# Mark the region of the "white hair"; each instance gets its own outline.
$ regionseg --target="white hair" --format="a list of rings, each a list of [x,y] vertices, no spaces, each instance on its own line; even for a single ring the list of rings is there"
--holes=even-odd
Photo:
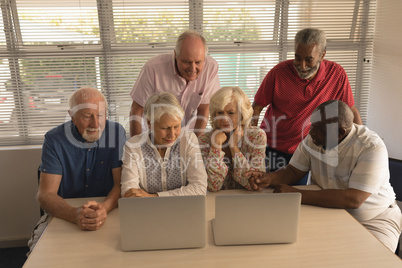
[[[326,49],[326,35],[324,31],[317,28],[306,28],[297,32],[295,39],[295,51],[298,44],[306,45],[310,45],[314,44],[318,46],[320,50],[321,53],[325,51]]]
[[[251,118],[253,114],[253,109],[250,102],[249,98],[248,98],[240,87],[233,86],[231,87],[223,87],[216,92],[211,98],[209,107],[211,123],[212,127],[216,128],[214,121],[217,111],[222,111],[230,102],[234,101],[238,105],[241,116],[241,125],[248,127]]]
[[[181,106],[179,102],[173,94],[166,92],[161,93],[152,95],[153,96],[149,97],[144,107],[144,114],[146,119],[152,124],[159,121],[161,117],[165,114],[178,119],[182,120],[184,117],[184,111]]]

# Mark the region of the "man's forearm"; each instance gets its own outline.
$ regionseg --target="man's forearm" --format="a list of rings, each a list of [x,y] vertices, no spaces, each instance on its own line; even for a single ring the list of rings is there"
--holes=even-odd
[[[69,221],[76,224],[76,220],[77,208],[71,206],[62,198],[58,195],[53,193],[42,193],[38,195],[38,199],[41,207],[44,210],[49,214],[55,217]]]
[[[252,105],[253,109],[253,114],[251,122],[251,126],[257,126],[258,124],[258,120],[261,112],[264,107],[263,107],[259,105],[254,102]]]
[[[131,107],[129,115],[130,115],[129,121],[130,123],[130,137],[135,136],[133,135],[138,135],[142,133],[142,116],[144,109],[144,108],[134,101],[133,100]]]
[[[351,109],[354,115],[354,119],[353,122],[360,125],[363,125],[363,123],[361,119],[360,114],[356,107],[354,106],[352,106]]]
[[[114,184],[112,189],[107,196],[103,204],[107,213],[108,213],[112,210],[117,207],[118,203],[118,199],[120,198],[121,194],[121,177],[122,167],[112,168],[112,173]]]
[[[203,118],[200,118],[196,120],[194,127],[194,133],[195,133],[197,137],[204,133],[205,131],[205,129],[207,125],[207,121]]]
[[[134,120],[130,120],[130,137],[141,134],[142,132],[142,127],[141,123],[137,122],[139,121]],[[130,117],[131,119],[131,116]]]
[[[117,207],[118,203],[118,199],[120,198],[120,189],[122,189],[118,186],[114,186],[105,199],[105,200],[103,203],[104,206],[107,213],[108,213],[112,210]]]
[[[270,173],[272,176],[271,186],[275,187],[276,186],[280,184],[283,184],[292,185],[296,183],[305,176],[308,172],[303,172],[288,164],[288,165],[274,172]]]
[[[197,137],[204,133],[208,122],[209,114],[209,104],[200,104],[197,110],[197,118],[194,127],[194,133],[195,133]]]
[[[302,203],[305,204],[313,205],[331,208],[354,209],[359,208],[363,203],[370,195],[370,193],[365,192],[358,190],[348,188],[350,189],[335,189],[311,190],[299,190],[302,195]]]

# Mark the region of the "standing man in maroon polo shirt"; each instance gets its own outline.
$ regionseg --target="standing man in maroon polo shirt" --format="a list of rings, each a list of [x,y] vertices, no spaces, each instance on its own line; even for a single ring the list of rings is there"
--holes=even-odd
[[[253,105],[254,111],[252,124],[256,126],[258,122],[258,118],[263,108],[268,106],[261,127],[267,133],[267,147],[266,154],[269,161],[269,171],[274,171],[287,165],[298,145],[308,133],[310,124],[309,116],[318,105],[329,100],[336,99],[345,102],[353,111],[355,123],[362,124],[359,112],[354,104],[354,99],[349,81],[345,70],[338,64],[324,59],[326,52],[326,36],[324,31],[314,28],[306,28],[297,33],[295,39],[295,59],[281,62],[269,71],[259,88],[255,96]],[[305,181],[299,183],[305,184]]]

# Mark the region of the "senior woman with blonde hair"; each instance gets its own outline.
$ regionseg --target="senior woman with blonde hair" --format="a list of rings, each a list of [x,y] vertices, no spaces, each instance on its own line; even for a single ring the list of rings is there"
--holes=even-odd
[[[242,90],[238,87],[223,87],[214,94],[211,98],[209,107],[212,130],[203,134],[199,138],[201,151],[208,175],[208,190],[213,191],[218,191],[222,189],[243,189],[252,190],[248,182],[249,176],[245,175],[247,171],[252,170],[265,171],[265,158],[266,136],[265,132],[259,128],[249,126],[253,112],[251,104],[249,100]]]
[[[148,99],[144,107],[144,114],[147,121],[149,130],[139,135],[134,136],[127,141],[124,149],[123,166],[121,182],[121,193],[123,197],[139,197],[185,195],[206,195],[207,176],[199,148],[198,140],[194,133],[185,131],[181,129],[181,122],[184,116],[184,112],[175,96],[170,93],[164,92],[152,96]]]

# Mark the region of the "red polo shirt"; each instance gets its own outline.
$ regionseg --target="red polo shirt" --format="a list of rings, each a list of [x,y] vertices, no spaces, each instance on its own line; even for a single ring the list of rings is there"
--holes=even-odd
[[[293,154],[297,146],[308,133],[311,113],[320,104],[326,101],[335,99],[341,100],[350,106],[354,106],[354,100],[351,88],[345,71],[340,65],[334,62],[323,60],[317,74],[311,81],[300,78],[295,69],[293,64],[293,60],[288,60],[280,63],[270,70],[264,79],[255,96],[254,102],[259,105],[264,107],[269,105],[265,114],[261,127],[267,133],[267,145],[280,151],[286,153]]]

